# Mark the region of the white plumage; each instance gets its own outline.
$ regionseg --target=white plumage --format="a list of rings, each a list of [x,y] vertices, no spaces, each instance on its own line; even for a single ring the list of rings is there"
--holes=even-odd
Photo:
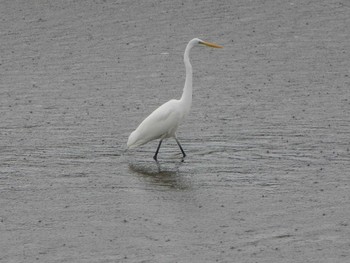
[[[186,77],[185,84],[181,98],[178,100],[173,99],[165,103],[152,112],[148,117],[141,122],[141,123],[130,135],[127,142],[128,149],[135,148],[155,139],[160,139],[159,145],[153,158],[157,161],[157,156],[163,139],[173,137],[179,146],[184,158],[186,155],[179,142],[176,136],[176,130],[183,120],[188,114],[190,110],[192,101],[192,67],[189,60],[189,53],[192,47],[198,44],[202,44],[214,48],[222,48],[221,46],[211,43],[203,41],[197,38],[193,38],[187,45],[184,55],[184,61],[186,69]]]

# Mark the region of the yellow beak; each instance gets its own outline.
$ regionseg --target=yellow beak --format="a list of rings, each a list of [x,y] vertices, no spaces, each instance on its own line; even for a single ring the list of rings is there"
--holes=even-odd
[[[202,41],[200,41],[199,44],[201,44],[205,45],[209,47],[216,48],[223,48],[223,46],[217,45],[218,44]]]

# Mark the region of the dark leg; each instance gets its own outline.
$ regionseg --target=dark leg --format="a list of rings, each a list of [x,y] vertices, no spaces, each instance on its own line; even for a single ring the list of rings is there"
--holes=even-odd
[[[157,161],[157,156],[162,143],[162,140],[160,140],[159,144],[156,151],[154,156],[153,157],[154,160]]]
[[[187,156],[186,155],[181,145],[176,137],[175,138],[175,139],[183,155],[183,158]]]

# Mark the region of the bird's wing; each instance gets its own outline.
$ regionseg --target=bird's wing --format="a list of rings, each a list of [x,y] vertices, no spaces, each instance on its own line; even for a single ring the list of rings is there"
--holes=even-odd
[[[165,121],[170,118],[171,119],[175,114],[176,116],[178,111],[177,108],[178,101],[176,100],[171,100],[163,104],[151,113],[144,121],[145,121],[148,119],[153,120],[151,121],[155,123],[157,122],[161,122]]]
[[[170,136],[174,133],[178,126],[181,120],[181,114],[178,108],[178,100],[170,100],[158,108],[149,115],[137,128],[130,136],[128,142],[128,147],[136,147],[155,139],[162,138]]]

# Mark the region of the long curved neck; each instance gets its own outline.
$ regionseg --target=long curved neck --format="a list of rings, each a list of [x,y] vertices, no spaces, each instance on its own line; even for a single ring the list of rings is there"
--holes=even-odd
[[[192,66],[189,59],[189,53],[192,47],[193,47],[193,43],[190,42],[187,46],[184,55],[184,62],[186,70],[186,78],[184,87],[181,99],[180,100],[184,105],[187,109],[189,111],[192,101]]]

